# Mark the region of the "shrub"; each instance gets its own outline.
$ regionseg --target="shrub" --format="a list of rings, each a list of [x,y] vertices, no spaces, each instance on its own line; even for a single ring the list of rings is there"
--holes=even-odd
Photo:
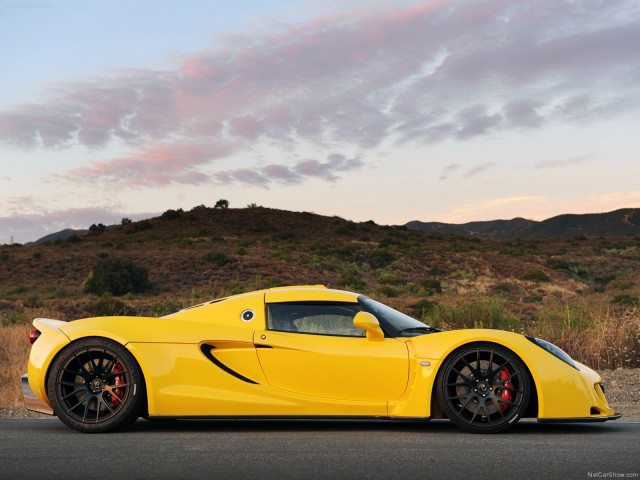
[[[152,308],[152,314],[156,317],[160,317],[171,314],[183,309],[184,305],[182,300],[171,298],[173,297],[169,297],[155,303]]]
[[[217,251],[211,251],[203,255],[203,259],[208,262],[221,267],[230,263],[238,261],[234,258],[229,256],[223,252]]]
[[[365,262],[369,264],[372,268],[377,269],[382,268],[386,266],[395,260],[395,256],[385,249],[379,249],[375,251],[365,259]]]
[[[148,220],[143,220],[135,223],[127,224],[124,232],[127,234],[134,234],[141,231],[147,230],[152,228],[152,223]]]
[[[161,216],[161,219],[166,220],[172,220],[180,218],[182,213],[184,212],[181,208],[176,210],[170,209],[166,210]]]
[[[616,295],[612,303],[613,303],[626,306],[630,306],[639,305],[640,303],[640,299],[637,297],[626,294],[622,294],[620,295]]]
[[[111,298],[104,298],[95,303],[91,308],[92,312],[94,316],[127,316],[134,315],[135,311],[123,302],[119,300]]]
[[[115,295],[122,295],[126,293],[138,293],[143,292],[149,288],[148,271],[145,267],[139,266],[132,262],[127,260],[106,258],[95,266],[85,283],[84,288],[85,292],[100,295],[108,294]]]
[[[89,231],[92,232],[100,232],[106,230],[106,226],[104,224],[100,223],[96,225],[95,223],[89,227]]]
[[[394,298],[399,296],[399,293],[397,289],[389,285],[382,285],[378,290],[379,293],[389,298]]]
[[[218,208],[225,209],[229,207],[229,203],[228,201],[224,199],[219,199],[214,206],[214,208]]]
[[[529,269],[523,274],[523,279],[536,282],[545,282],[549,280],[549,278],[546,273],[541,270],[537,269]]]
[[[78,235],[74,234],[70,236],[66,239],[67,244],[68,243],[77,243],[81,242],[81,238]]]
[[[124,217],[126,218],[122,218],[121,223],[121,225],[125,225],[132,224],[132,220],[128,218]]]
[[[412,310],[415,312],[417,316],[422,317],[426,314],[432,311],[432,309],[438,304],[435,302],[433,302],[425,298],[423,298],[411,306]]]
[[[354,268],[348,268],[350,269],[345,269],[340,272],[341,279],[339,285],[346,288],[350,288],[357,291],[366,288],[366,281],[362,277],[360,272]]]
[[[434,279],[422,278],[419,283],[422,288],[426,291],[427,295],[432,295],[435,293],[442,293],[442,289],[441,282]]]

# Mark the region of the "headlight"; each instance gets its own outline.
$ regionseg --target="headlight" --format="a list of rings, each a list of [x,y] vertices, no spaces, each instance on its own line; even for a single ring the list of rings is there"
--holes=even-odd
[[[561,349],[555,345],[547,341],[534,337],[526,336],[526,338],[532,342],[540,347],[577,370],[579,370],[576,364],[570,356],[565,352]]]

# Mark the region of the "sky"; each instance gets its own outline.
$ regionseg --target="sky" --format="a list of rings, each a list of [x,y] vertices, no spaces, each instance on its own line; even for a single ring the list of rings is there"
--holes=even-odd
[[[640,0],[393,0],[204,1],[90,0],[5,0],[0,7],[0,242],[29,242],[64,228],[87,228],[94,223],[112,224],[155,216],[168,209],[212,206],[222,198],[238,209],[250,204],[397,225],[413,220],[456,223],[522,217],[539,221],[563,213],[596,213],[640,205]]]

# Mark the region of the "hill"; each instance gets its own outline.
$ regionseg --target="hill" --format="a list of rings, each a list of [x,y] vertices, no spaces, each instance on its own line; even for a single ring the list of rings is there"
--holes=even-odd
[[[262,208],[222,209],[199,207],[187,212],[169,210],[160,217],[29,246],[0,245],[0,323],[4,326],[42,317],[70,320],[95,315],[125,314],[159,316],[211,299],[242,292],[285,285],[316,284],[356,291],[380,300],[434,326],[443,328],[484,327],[512,330],[546,338],[596,368],[640,365],[640,235],[556,238],[496,239],[412,230],[402,226],[380,226],[372,222],[353,222],[337,217]],[[108,297],[85,293],[83,287],[95,266],[107,259],[128,261],[147,270],[151,287],[142,293]]]
[[[626,208],[607,213],[589,214],[567,214],[556,216],[540,222],[521,218],[516,218],[509,220],[502,220],[471,222],[463,224],[453,224],[434,222],[411,221],[405,225],[410,229],[500,239],[549,237],[553,238],[566,238],[578,236],[593,237],[607,235],[617,235],[640,234],[640,209]]]
[[[38,245],[47,242],[54,242],[58,240],[65,240],[74,235],[82,235],[86,234],[90,230],[80,229],[65,229],[48,235],[47,235],[33,242],[25,243],[25,246]]]

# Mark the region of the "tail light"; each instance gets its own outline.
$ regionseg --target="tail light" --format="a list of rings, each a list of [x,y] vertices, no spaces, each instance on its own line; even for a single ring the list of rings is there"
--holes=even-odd
[[[29,340],[32,345],[38,339],[41,334],[40,330],[34,329],[30,331]]]

